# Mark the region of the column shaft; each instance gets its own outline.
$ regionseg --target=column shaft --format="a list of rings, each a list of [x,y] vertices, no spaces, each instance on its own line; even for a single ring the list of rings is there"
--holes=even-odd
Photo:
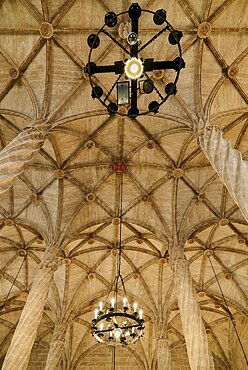
[[[214,369],[214,365],[211,351],[208,344],[207,336],[201,316],[200,308],[196,300],[194,288],[192,283],[192,279],[189,270],[187,261],[183,259],[177,259],[173,264],[173,269],[176,286],[179,310],[180,312],[189,361],[190,366],[192,370],[207,370]]]
[[[41,320],[49,289],[53,276],[55,270],[57,266],[56,262],[47,261],[42,264],[41,270],[40,268],[37,275],[35,278],[26,303],[23,310],[7,353],[3,365],[2,370],[25,370],[27,367],[31,350],[37,334],[37,330]]]
[[[45,135],[45,131],[40,128],[42,123],[43,122],[39,121],[36,126],[28,127],[26,128],[9,143],[0,153],[0,194],[6,191],[10,188],[13,183],[14,179],[23,172],[25,164],[30,161],[34,152],[39,151],[44,142]]]
[[[158,339],[157,344],[157,368],[160,370],[171,370],[171,351],[170,347],[169,340],[165,338],[160,338],[162,339]]]
[[[48,354],[46,362],[45,370],[53,370],[57,369],[57,366],[61,358],[64,346],[65,335],[67,326],[66,322],[65,324],[55,326],[55,327],[52,339],[50,344],[50,348]]]
[[[207,126],[199,137],[199,143],[204,153],[219,176],[221,180],[228,190],[229,193],[240,209],[240,210],[248,223],[248,189],[247,185],[248,167],[248,161],[243,159],[241,152],[232,147],[231,143],[223,137],[220,129],[214,126]]]

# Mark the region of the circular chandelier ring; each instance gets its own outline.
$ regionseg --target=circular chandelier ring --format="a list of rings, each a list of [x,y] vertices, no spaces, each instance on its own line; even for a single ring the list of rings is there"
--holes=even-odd
[[[175,35],[175,41],[173,45],[177,45],[179,56],[172,62],[176,62],[177,58],[177,69],[174,69],[176,73],[175,77],[173,82],[167,84],[165,88],[166,96],[159,94],[160,102],[154,101],[151,102],[147,110],[138,113],[137,116],[140,116],[152,113],[157,113],[162,104],[164,104],[171,95],[175,95],[177,91],[176,87],[180,74],[181,70],[185,67],[185,63],[182,57],[182,49],[180,43],[180,39],[182,36],[181,32],[174,29],[172,25],[165,18],[164,23],[166,23],[166,26],[150,39],[145,45],[138,49],[137,54],[142,48],[142,50],[151,43],[155,41],[159,36],[167,30],[169,30],[171,34]],[[117,114],[121,116],[129,116],[129,113],[125,113],[118,111],[118,105],[112,102],[109,98],[114,88],[117,84],[120,78],[124,74],[125,76],[125,63],[123,63],[123,71],[113,85],[110,90],[104,98],[100,96],[94,96],[94,98],[97,98],[104,107],[109,111],[109,106],[113,105],[116,110],[113,111],[112,114]],[[88,73],[89,77],[90,84],[93,90],[96,85],[93,78],[94,74],[93,70],[96,65],[92,60],[92,54],[94,47],[94,40],[91,46],[88,58],[88,63],[85,68],[85,72]],[[108,27],[106,23],[98,30],[98,32],[94,35],[96,36],[95,41],[101,33],[103,33],[110,37],[115,44],[124,50],[127,55],[131,56],[131,52],[130,52],[116,40],[106,31],[105,32],[105,27]],[[149,13],[155,16],[155,12],[150,10],[145,9],[141,9],[141,13]],[[117,20],[119,16],[129,13],[128,10],[116,14]],[[140,77],[144,75],[148,77],[145,69],[142,65],[143,74],[137,77],[136,80]],[[181,34],[177,40],[178,32]],[[105,103],[109,99],[110,104]],[[155,91],[159,92],[158,91],[155,87]],[[131,80],[132,82],[132,78],[128,76]],[[139,57],[136,59],[141,60]]]

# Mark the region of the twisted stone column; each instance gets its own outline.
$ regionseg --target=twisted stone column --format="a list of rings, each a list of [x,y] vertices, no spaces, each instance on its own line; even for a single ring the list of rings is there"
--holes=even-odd
[[[66,322],[55,326],[52,339],[50,344],[50,348],[48,354],[46,362],[45,370],[54,370],[56,369],[62,354],[64,346],[65,337],[67,326]]]
[[[200,308],[196,299],[191,277],[188,266],[188,262],[184,258],[179,258],[173,262],[172,266],[176,287],[179,309],[181,317],[183,329],[187,350],[189,362],[191,370],[207,370],[214,369],[214,365],[211,351],[209,347],[205,328],[201,316]]]
[[[160,370],[171,370],[171,352],[169,340],[165,338],[162,338],[157,340],[157,368]]]
[[[248,169],[248,161],[242,159],[242,155],[241,152],[232,147],[230,141],[223,138],[221,130],[215,126],[206,126],[199,136],[199,143],[204,153],[226,187],[228,189],[229,193],[240,209],[247,222],[248,222],[248,189],[247,185]]]
[[[45,126],[43,122],[39,121],[28,127],[27,127],[8,144],[0,153],[0,194],[8,190],[11,186],[14,180],[24,169],[25,164],[32,158],[32,154],[36,151],[39,151],[44,142],[46,132],[44,129]]]
[[[49,259],[47,258],[40,264],[40,268],[35,278],[26,303],[23,310],[7,353],[3,365],[2,370],[25,370],[27,367],[31,350],[37,334],[37,330],[41,320],[49,289],[53,276],[54,272],[57,268],[57,263],[55,262],[54,257]]]

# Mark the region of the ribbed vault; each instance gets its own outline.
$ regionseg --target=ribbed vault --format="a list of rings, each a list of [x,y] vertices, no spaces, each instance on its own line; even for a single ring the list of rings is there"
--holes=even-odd
[[[111,353],[97,347],[90,335],[92,313],[100,299],[104,301],[115,276],[116,268],[120,207],[120,182],[123,177],[123,237],[122,272],[129,300],[143,306],[146,323],[145,338],[128,352],[136,369],[156,370],[157,340],[165,336],[170,342],[173,369],[189,369],[181,318],[170,261],[175,242],[183,246],[216,369],[245,369],[245,360],[229,315],[231,311],[244,349],[248,347],[248,227],[242,214],[201,149],[197,139],[205,120],[219,127],[234,148],[240,151],[244,159],[248,160],[247,57],[248,8],[246,0],[176,0],[165,3],[160,0],[138,1],[142,8],[153,10],[165,7],[168,18],[175,28],[183,32],[182,49],[186,67],[181,74],[176,95],[170,98],[157,115],[140,116],[133,120],[126,117],[107,115],[100,103],[92,99],[90,82],[82,70],[88,60],[87,36],[101,28],[106,11],[122,12],[130,6],[131,1],[93,0],[58,0],[50,2],[43,0],[4,0],[0,5],[0,149],[4,148],[26,127],[42,121],[44,128],[44,145],[35,151],[9,189],[0,196],[0,364],[4,357],[46,250],[56,244],[58,255],[58,267],[53,277],[32,353],[48,352],[58,327],[63,329],[63,349],[59,365],[61,369],[88,369],[94,355],[111,357]],[[101,41],[101,47],[93,52],[98,64],[108,64],[123,58],[123,52],[105,35]],[[153,55],[157,60],[172,59],[177,56],[173,46],[165,48],[161,37],[149,46],[143,56]],[[143,44],[158,30],[146,14],[141,20],[140,32]],[[159,90],[173,78],[171,72],[167,71],[158,78],[155,73],[152,77]],[[109,89],[114,82],[105,75],[98,78],[103,87]],[[119,160],[127,167],[121,176],[112,168]],[[12,157],[9,172],[20,167],[17,155]],[[145,111],[148,103],[146,96],[141,94],[138,98]],[[116,31],[110,30],[111,35],[126,45]],[[116,356],[125,359],[125,349],[120,349]],[[35,369],[31,355],[30,370]]]

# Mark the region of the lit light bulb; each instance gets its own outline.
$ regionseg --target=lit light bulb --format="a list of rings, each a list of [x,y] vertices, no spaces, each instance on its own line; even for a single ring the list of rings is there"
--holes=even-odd
[[[136,74],[138,70],[138,68],[137,64],[131,64],[130,69],[133,74]]]
[[[130,334],[129,330],[125,330],[124,336],[126,337],[130,336]]]
[[[130,335],[131,335],[132,338],[135,338],[136,337],[135,328],[136,327],[132,327],[132,331]]]
[[[134,312],[137,312],[137,303],[135,303],[133,304],[134,310]]]
[[[133,57],[131,59],[127,60],[125,64],[124,71],[127,77],[131,79],[138,79],[143,73],[144,67],[142,62],[141,59]]]
[[[123,307],[126,307],[127,305],[127,299],[125,296],[123,299]]]
[[[98,315],[98,309],[95,309],[95,319],[97,319]]]
[[[113,297],[111,300],[111,307],[114,308],[115,300]]]
[[[115,328],[113,331],[113,333],[115,337],[117,340],[120,339],[122,332],[123,331],[119,328]]]
[[[111,342],[113,339],[113,334],[111,330],[109,333],[109,336],[108,338]]]

